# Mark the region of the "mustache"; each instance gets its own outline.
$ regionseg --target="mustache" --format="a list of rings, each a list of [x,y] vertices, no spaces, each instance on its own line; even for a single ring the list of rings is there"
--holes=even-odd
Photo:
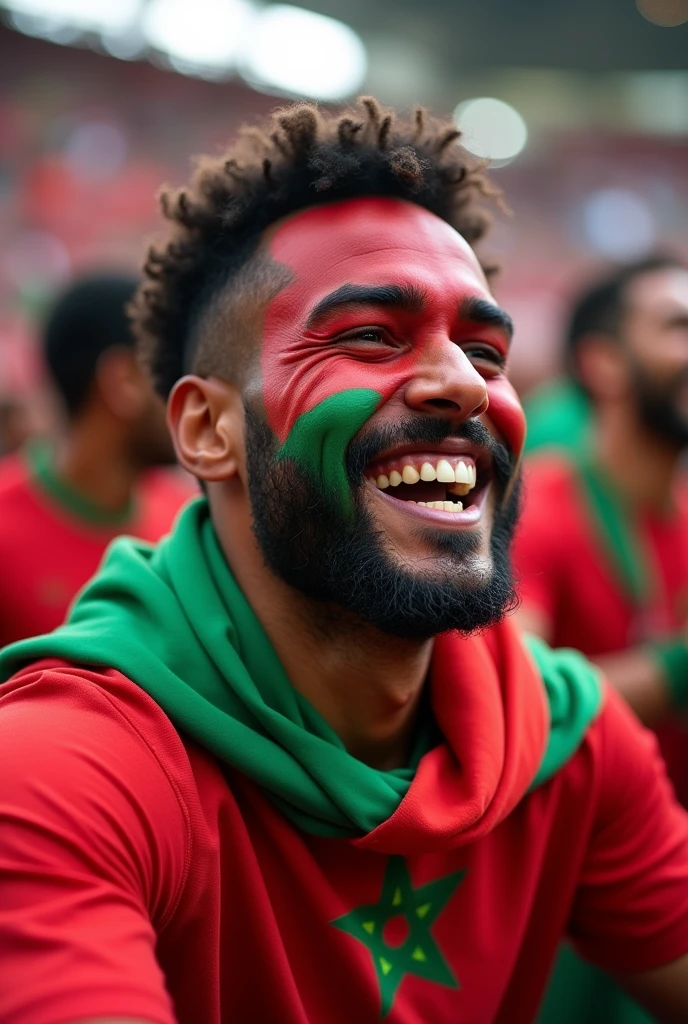
[[[402,423],[371,429],[362,437],[351,442],[345,460],[347,476],[352,486],[360,485],[367,465],[385,451],[403,444],[437,444],[449,438],[461,438],[491,453],[496,481],[504,488],[513,477],[516,467],[516,458],[506,446],[494,438],[483,424],[476,420],[469,420],[461,424],[452,424],[447,420],[422,416],[407,419]]]

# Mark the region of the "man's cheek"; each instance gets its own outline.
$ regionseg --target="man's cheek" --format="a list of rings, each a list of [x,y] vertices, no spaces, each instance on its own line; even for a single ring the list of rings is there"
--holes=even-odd
[[[409,374],[408,360],[399,360],[393,370],[386,364],[373,361],[365,362],[340,353],[327,353],[320,347],[306,352],[305,347],[300,351],[288,350],[277,358],[263,360],[263,394],[268,421],[280,444],[284,444],[301,418],[310,413],[327,400],[346,393],[360,391],[374,391],[386,402],[405,381]],[[348,408],[346,399],[340,408]]]
[[[309,478],[339,504],[344,515],[354,510],[351,491],[346,471],[345,458],[348,446],[353,438],[381,404],[382,396],[377,390],[363,388],[351,388],[330,395],[300,415],[294,423],[286,439],[277,452],[277,461],[288,459],[296,463]]]
[[[526,434],[526,421],[524,411],[516,391],[506,378],[498,378],[487,382],[489,401],[488,416],[503,438],[507,446],[516,460],[522,452]]]

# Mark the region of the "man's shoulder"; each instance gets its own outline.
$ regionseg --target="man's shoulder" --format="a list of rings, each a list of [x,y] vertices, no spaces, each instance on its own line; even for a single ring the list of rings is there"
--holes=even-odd
[[[88,759],[95,758],[106,775],[114,761],[122,779],[127,779],[134,788],[142,765],[156,763],[164,776],[176,790],[182,787],[190,772],[187,752],[182,739],[167,715],[139,686],[114,669],[89,667],[56,660],[45,660],[28,665],[0,686],[0,750],[20,747],[26,751],[33,767],[64,766],[67,771],[76,749]],[[122,750],[129,750],[129,760],[122,760]]]
[[[2,515],[7,504],[10,503],[14,506],[34,500],[34,495],[30,475],[23,456],[19,454],[14,454],[0,459],[0,515]]]
[[[659,781],[666,782],[666,772],[659,752],[655,735],[642,725],[623,699],[610,684],[603,682],[601,707],[599,713],[590,723],[577,749],[549,780],[562,795],[568,793],[594,808],[596,827],[603,827],[605,823],[615,818],[623,807],[635,804],[642,806],[640,796]]]
[[[535,488],[541,491],[564,497],[576,486],[576,469],[575,462],[567,453],[557,450],[547,450],[529,456],[525,463],[524,474],[527,487],[529,491]]]

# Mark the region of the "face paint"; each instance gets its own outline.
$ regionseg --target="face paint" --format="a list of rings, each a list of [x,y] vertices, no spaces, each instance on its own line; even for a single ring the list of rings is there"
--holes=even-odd
[[[492,300],[474,253],[462,237],[442,220],[416,205],[391,199],[371,198],[347,201],[305,211],[278,227],[268,246],[272,259],[289,267],[295,279],[270,302],[266,311],[261,362],[264,404],[269,425],[279,442],[278,458],[292,458],[346,505],[352,500],[343,462],[349,443],[372,414],[413,379],[426,346],[460,335],[458,311],[460,302],[468,297]],[[312,313],[323,300],[347,286],[422,290],[426,297],[423,310],[375,302],[337,306],[313,322]],[[500,374],[486,381],[490,398],[490,419],[515,454],[521,451],[525,423],[515,393]],[[394,344],[367,344],[360,331],[368,324],[382,329]]]

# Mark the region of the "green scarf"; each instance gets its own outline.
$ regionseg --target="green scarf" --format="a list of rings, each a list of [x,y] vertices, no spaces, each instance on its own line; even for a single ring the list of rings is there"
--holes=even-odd
[[[198,499],[182,512],[172,533],[155,547],[123,537],[112,543],[101,570],[76,599],[67,623],[51,634],[20,641],[0,653],[0,680],[4,680],[28,663],[48,658],[115,668],[142,687],[178,727],[213,754],[258,783],[293,822],[312,835],[351,836],[369,833],[394,813],[411,785],[419,759],[438,739],[431,725],[421,730],[410,766],[385,772],[370,767],[350,755],[337,735],[304,697],[293,688],[265,632],[239,588],[219,547],[205,499]],[[537,641],[531,648],[544,680],[552,717],[549,743],[536,782],[544,782],[573,754],[601,703],[598,676],[582,659],[562,670],[559,657]]]

